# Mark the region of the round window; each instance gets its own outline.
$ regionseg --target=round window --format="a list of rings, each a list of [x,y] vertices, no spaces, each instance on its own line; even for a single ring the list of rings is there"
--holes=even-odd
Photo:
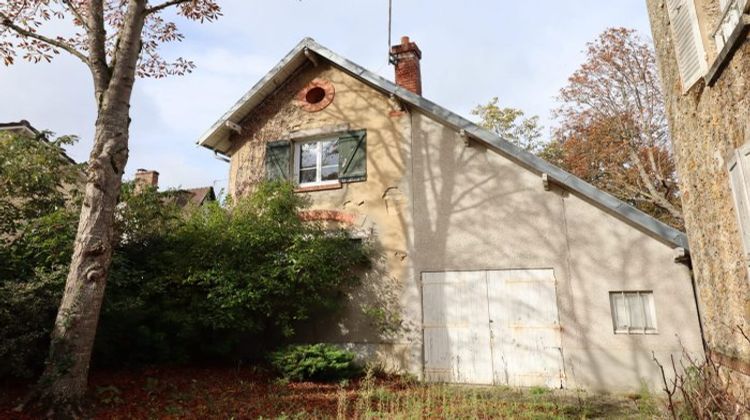
[[[324,89],[317,86],[312,88],[306,93],[305,98],[306,102],[310,104],[316,104],[320,102],[325,99],[326,93]]]
[[[323,79],[316,78],[303,88],[297,95],[297,104],[306,111],[311,112],[316,112],[321,110],[328,106],[333,101],[334,93],[334,86],[330,81]]]

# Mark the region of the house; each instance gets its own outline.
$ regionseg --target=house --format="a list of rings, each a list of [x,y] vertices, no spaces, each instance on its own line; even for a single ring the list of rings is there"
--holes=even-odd
[[[164,199],[175,203],[178,207],[183,208],[190,206],[201,206],[210,202],[216,201],[216,196],[212,186],[187,189],[174,189],[161,192]],[[158,189],[159,172],[153,170],[137,169],[134,178],[136,191],[141,190],[147,187],[151,187]]]
[[[46,135],[35,128],[26,120],[22,120],[18,122],[14,122],[0,123],[0,132],[9,132],[39,139],[43,141],[48,142]],[[63,151],[60,155],[67,161],[72,164],[76,164],[76,162]]]
[[[750,71],[750,0],[681,0],[651,1],[647,3],[660,72],[682,196],[682,201],[699,299],[699,306],[708,348],[716,360],[726,367],[743,374],[750,384],[750,341],[742,335],[750,333],[750,277],[748,271],[750,260]]]
[[[266,178],[292,180],[312,204],[302,216],[350,228],[355,236],[370,241],[379,252],[374,268],[365,275],[362,286],[349,294],[346,309],[331,319],[319,319],[303,331],[298,339],[339,343],[390,369],[410,372],[428,381],[637,391],[643,382],[655,389],[662,381],[651,353],[664,362],[686,350],[701,355],[702,340],[688,261],[688,244],[685,235],[421,96],[421,50],[405,36],[391,51],[395,69],[395,83],[366,70],[308,38],[303,40],[201,137],[197,143],[230,159],[229,194],[240,197]]]

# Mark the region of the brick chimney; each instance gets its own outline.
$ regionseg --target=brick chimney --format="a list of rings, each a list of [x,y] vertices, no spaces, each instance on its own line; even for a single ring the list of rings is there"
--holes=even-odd
[[[402,36],[400,44],[391,47],[391,60],[395,66],[395,83],[419,95],[422,94],[421,72],[420,67],[421,51],[415,43],[410,41],[409,36]]]
[[[141,191],[146,187],[153,186],[151,187],[158,188],[158,181],[159,173],[153,170],[137,169],[135,176],[135,189],[137,192]]]

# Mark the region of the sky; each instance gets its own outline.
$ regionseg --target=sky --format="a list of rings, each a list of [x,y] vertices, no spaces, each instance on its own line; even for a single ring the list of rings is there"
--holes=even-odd
[[[191,74],[163,79],[137,79],[131,106],[130,158],[124,178],[130,179],[138,167],[160,171],[160,188],[212,186],[218,190],[226,188],[229,166],[207,149],[196,146],[195,141],[248,90],[304,37],[311,37],[328,48],[392,81],[394,69],[387,64],[387,42],[388,0],[219,0],[225,16],[213,23],[200,24],[175,18],[186,38],[182,43],[166,45],[162,53],[167,57],[183,57],[194,61],[197,67]],[[423,96],[472,120],[471,108],[498,95],[502,105],[520,108],[529,115],[539,115],[547,137],[554,122],[551,112],[558,104],[555,96],[585,59],[584,46],[608,27],[620,26],[637,29],[645,39],[651,39],[644,0],[548,0],[526,1],[494,0],[393,0],[392,39],[394,44],[406,34],[422,49]],[[9,67],[0,67],[0,123],[26,119],[39,129],[80,136],[80,141],[67,151],[77,161],[86,161],[92,144],[95,110],[91,75],[79,60],[62,54],[51,63],[33,64],[22,62]]]

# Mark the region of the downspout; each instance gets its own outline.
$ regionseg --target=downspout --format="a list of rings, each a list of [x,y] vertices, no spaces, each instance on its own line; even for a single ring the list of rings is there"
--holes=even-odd
[[[704,350],[704,356],[707,356],[709,352],[707,341],[705,335],[703,321],[703,316],[700,304],[699,296],[691,258],[689,251],[683,248],[676,248],[675,251],[676,255],[674,260],[676,263],[683,264],[687,269],[689,273],[693,295],[695,305],[698,317],[699,328],[703,350]]]

